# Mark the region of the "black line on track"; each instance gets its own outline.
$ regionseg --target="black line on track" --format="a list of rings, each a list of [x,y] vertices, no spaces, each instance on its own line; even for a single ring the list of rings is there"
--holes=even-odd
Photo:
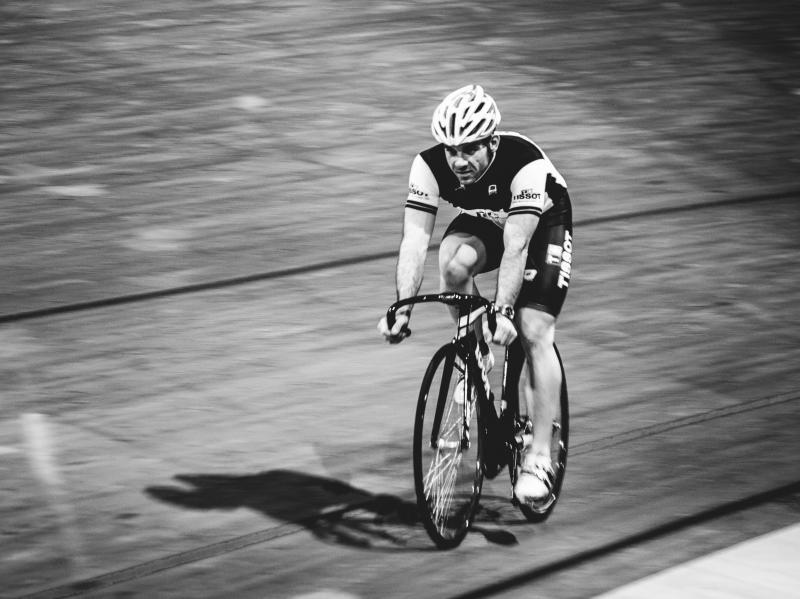
[[[282,269],[158,290],[112,297],[0,315],[0,324],[108,307],[224,288],[314,272],[396,257],[397,250],[366,254]],[[739,197],[733,197],[694,204],[672,206],[585,219],[574,222],[576,227],[588,227],[611,222],[616,222],[698,210],[730,206],[738,204],[763,202],[781,200],[800,195],[800,189],[789,189]],[[438,244],[432,244],[428,251],[438,250]]]
[[[266,542],[306,530],[309,525],[321,519],[334,518],[374,501],[370,499],[333,510],[322,515],[316,515],[297,521],[243,535],[219,542],[159,558],[97,576],[76,581],[18,597],[18,599],[60,599],[79,596],[88,593],[94,593],[102,589],[122,583],[143,578],[163,571],[218,556],[227,554],[246,547]]]
[[[762,505],[800,491],[800,480],[706,509],[699,512],[662,523],[649,528],[519,573],[465,593],[454,595],[449,599],[472,599],[486,597],[529,583],[549,575],[599,559],[633,546],[654,540],[690,527]],[[347,512],[357,509],[372,500],[365,500],[321,515],[312,516],[301,521],[259,531],[191,550],[174,554],[94,577],[73,582],[30,594],[18,596],[18,599],[62,599],[79,596],[122,583],[146,577],[156,573],[205,559],[218,556],[305,530],[308,524],[323,519],[338,517]]]
[[[319,521],[339,517],[373,503],[374,497],[337,507],[320,514],[315,514],[298,520],[141,563],[94,577],[76,581],[18,597],[18,599],[58,599],[74,597],[192,563],[230,553],[244,548],[301,532]],[[453,599],[488,596],[594,559],[598,559],[619,550],[669,534],[690,526],[752,507],[800,490],[800,480],[796,482],[707,509],[651,528],[550,563],[528,570],[464,595],[457,595]],[[576,445],[570,455],[578,455],[595,451],[681,427],[800,399],[796,390],[764,398],[752,400],[698,414]]]
[[[800,399],[800,394],[796,390],[763,398],[754,399],[692,415],[649,426],[639,428],[606,437],[577,444],[570,447],[569,457],[591,453],[626,443],[660,434],[671,430],[701,423],[716,419],[734,415]]]
[[[124,295],[89,301],[0,315],[0,324],[74,312],[96,309],[168,297],[218,289],[274,279],[334,268],[353,265],[369,261],[395,257],[398,253],[394,250],[375,254],[356,256],[295,267],[188,285],[134,294]]]
[[[605,557],[618,551],[662,537],[696,525],[752,508],[800,491],[800,480],[791,483],[717,506],[703,510],[697,513],[675,519],[626,536],[621,538],[527,570],[465,593],[451,596],[450,599],[471,599],[487,597],[530,583],[538,579]]]

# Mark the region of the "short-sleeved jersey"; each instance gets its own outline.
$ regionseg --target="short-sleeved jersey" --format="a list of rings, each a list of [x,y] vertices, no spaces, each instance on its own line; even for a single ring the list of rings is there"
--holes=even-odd
[[[409,178],[409,191],[405,207],[436,214],[440,200],[450,203],[462,212],[490,220],[502,229],[508,216],[515,214],[534,214],[550,224],[571,224],[571,209],[564,179],[544,153],[535,143],[523,135],[513,132],[499,132],[500,143],[491,163],[479,180],[467,186],[462,186],[448,165],[443,144],[438,144],[419,153],[413,161]]]

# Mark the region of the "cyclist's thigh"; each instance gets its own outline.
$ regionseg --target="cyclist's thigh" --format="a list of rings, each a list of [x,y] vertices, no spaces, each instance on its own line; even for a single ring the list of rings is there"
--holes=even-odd
[[[529,249],[525,275],[521,291],[517,303],[517,307],[530,307],[547,313],[555,317],[559,315],[566,297],[571,278],[573,249],[572,228],[570,224],[555,224],[538,229],[534,234]]]
[[[502,229],[485,219],[465,214],[459,214],[450,224],[444,234],[439,251],[439,260],[440,268],[449,263],[464,244],[475,250],[473,269],[473,274],[491,271],[498,267],[503,253]]]

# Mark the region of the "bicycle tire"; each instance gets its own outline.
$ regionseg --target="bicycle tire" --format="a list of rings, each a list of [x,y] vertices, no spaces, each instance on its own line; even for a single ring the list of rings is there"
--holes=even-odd
[[[479,433],[480,401],[469,400],[465,395],[471,395],[471,381],[477,380],[475,371],[465,347],[457,343],[450,343],[440,348],[431,359],[422,381],[416,410],[413,445],[414,478],[418,510],[426,531],[438,548],[449,549],[458,546],[467,534],[478,506],[483,483],[482,460],[482,441]],[[458,402],[455,390],[462,370],[465,377],[467,391]]]
[[[561,356],[556,346],[555,350],[561,370],[562,379],[560,395],[560,411],[558,422],[553,425],[553,438],[551,443],[552,461],[554,468],[554,477],[550,497],[542,506],[535,508],[529,505],[521,503],[518,504],[520,510],[529,522],[538,523],[545,521],[552,513],[560,496],[566,471],[569,442],[569,406],[566,376]],[[512,488],[516,478],[516,472],[512,474]]]

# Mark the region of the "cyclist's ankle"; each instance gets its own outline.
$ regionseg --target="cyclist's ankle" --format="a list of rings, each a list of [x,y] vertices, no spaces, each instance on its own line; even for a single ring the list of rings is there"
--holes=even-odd
[[[549,448],[536,448],[531,441],[531,444],[526,446],[527,448],[524,454],[523,461],[524,465],[528,466],[532,466],[536,464],[545,465],[550,465],[552,460],[549,452]]]

